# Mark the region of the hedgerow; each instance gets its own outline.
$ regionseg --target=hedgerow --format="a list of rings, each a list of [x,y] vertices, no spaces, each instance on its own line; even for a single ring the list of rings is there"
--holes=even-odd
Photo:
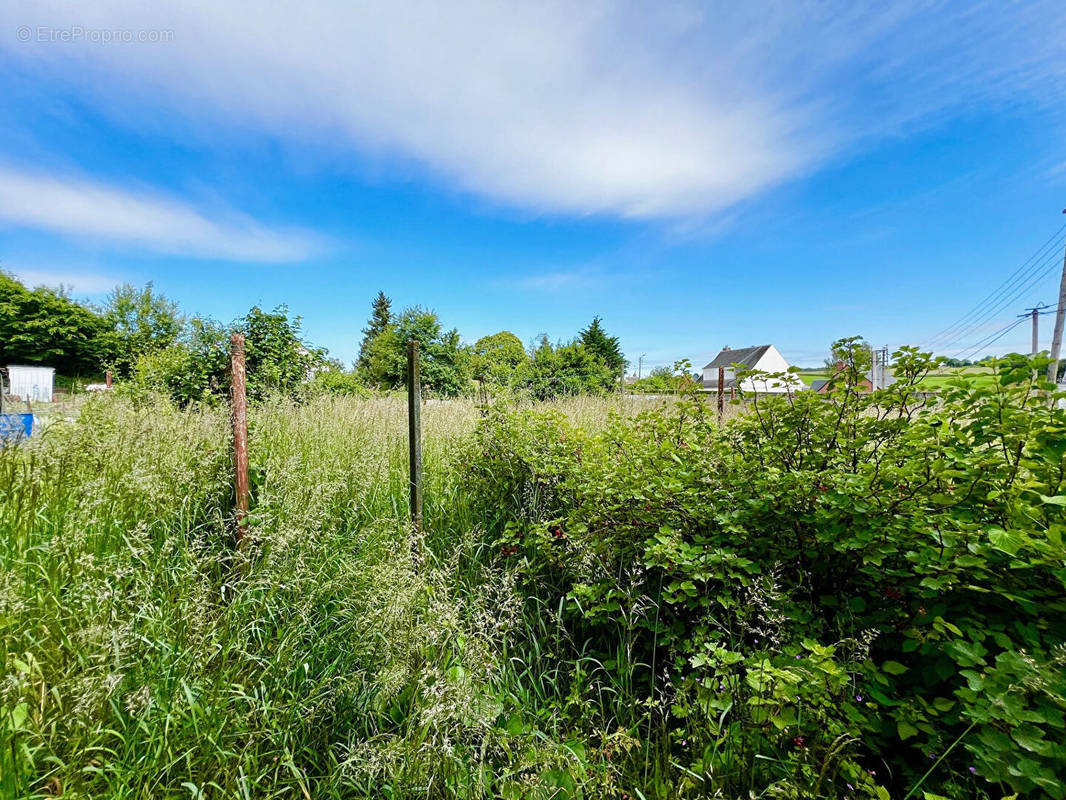
[[[724,422],[698,397],[629,419],[617,418],[601,433],[587,436],[556,415],[535,410],[499,410],[482,425],[472,479],[501,525],[496,557],[519,575],[530,608],[560,608],[559,654],[573,664],[557,694],[621,692],[628,702],[579,704],[568,721],[589,733],[618,727],[642,743],[625,752],[621,783],[661,797],[756,794],[799,797],[965,797],[1016,794],[1062,798],[1066,779],[1066,515],[1066,413],[1036,376],[1043,365],[1019,356],[999,362],[996,382],[983,388],[959,378],[935,399],[917,391],[918,383],[936,364],[929,356],[905,348],[896,354],[898,383],[869,395],[861,392],[861,372],[852,364],[835,377],[829,396],[808,392],[751,400],[745,412]]]

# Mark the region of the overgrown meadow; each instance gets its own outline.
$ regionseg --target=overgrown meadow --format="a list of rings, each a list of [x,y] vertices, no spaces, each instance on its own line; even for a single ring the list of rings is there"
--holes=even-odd
[[[694,395],[669,402],[590,398],[482,409],[468,400],[428,401],[424,409],[426,530],[416,538],[407,523],[406,420],[402,398],[316,397],[256,404],[250,417],[253,496],[248,547],[234,549],[228,419],[224,408],[181,409],[152,398],[96,398],[25,445],[0,450],[0,792],[5,797],[130,798],[408,798],[1063,797],[1066,777],[1066,420],[1023,358],[1002,361],[995,382],[955,381],[934,398],[915,390],[933,364],[906,349],[897,356],[899,383],[870,397],[856,392],[859,370],[844,371],[830,399],[810,392],[734,406],[720,424],[713,406]]]

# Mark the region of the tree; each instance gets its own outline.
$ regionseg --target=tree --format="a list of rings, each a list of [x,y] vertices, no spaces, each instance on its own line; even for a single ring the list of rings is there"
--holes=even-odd
[[[140,355],[132,364],[129,379],[118,385],[120,390],[136,396],[158,392],[165,394],[182,406],[197,402],[209,401],[226,395],[229,385],[230,356],[229,352],[231,327],[209,319],[195,317],[188,321],[185,331],[179,341],[169,347]],[[249,386],[255,378],[249,372]]]
[[[866,340],[859,336],[853,336],[836,341],[830,347],[830,355],[824,362],[825,367],[831,377],[837,372],[841,365],[848,369],[860,374],[868,372],[872,368],[873,360],[873,351],[871,346]]]
[[[323,367],[326,362],[325,350],[310,348],[301,338],[301,317],[290,318],[287,307],[283,305],[268,313],[256,305],[233,327],[244,333],[246,341],[246,363],[249,396],[256,398],[275,391],[289,393],[311,378],[316,367]]]
[[[435,312],[416,306],[404,310],[395,320],[393,330],[383,338],[389,349],[386,378],[386,385],[397,388],[405,384],[407,372],[406,344],[409,340],[419,341],[420,357],[420,372],[423,385],[429,391],[451,396],[458,395],[467,389],[469,383],[471,362],[469,350],[461,346],[459,333],[455,328],[445,332],[439,317]]]
[[[675,393],[685,381],[692,381],[691,376],[686,372],[677,375],[672,367],[660,366],[651,370],[649,374],[628,386],[628,391],[636,393],[647,393],[658,394]]]
[[[379,383],[383,377],[382,350],[379,340],[393,329],[393,317],[391,311],[391,300],[380,290],[372,304],[372,313],[367,326],[363,331],[363,337],[355,366],[358,371],[366,375],[372,382]]]
[[[125,388],[134,395],[161,390],[181,405],[224,397],[228,393],[230,382],[230,337],[233,332],[240,331],[245,335],[247,390],[250,399],[261,399],[273,393],[293,394],[313,376],[315,370],[327,363],[325,351],[311,347],[302,340],[300,317],[290,317],[284,305],[266,313],[256,305],[243,317],[226,326],[210,319],[192,318],[180,339],[171,346],[141,355],[134,363],[130,380]]]
[[[64,375],[100,374],[104,365],[114,354],[115,338],[109,321],[85,306],[67,297],[62,291],[41,287],[30,290],[9,274],[0,272],[0,364],[21,363],[51,366]]]
[[[476,379],[494,387],[503,387],[513,384],[517,369],[529,358],[520,339],[514,334],[508,331],[502,331],[482,338],[476,342],[473,352],[473,374]]]
[[[151,353],[175,345],[185,326],[185,318],[179,313],[177,304],[160,294],[155,294],[152,282],[148,282],[143,289],[138,289],[128,283],[118,286],[108,295],[105,306],[105,316],[114,331],[116,340],[113,365],[119,374],[128,374],[137,358],[142,354]]]
[[[588,326],[579,333],[580,341],[590,353],[601,360],[608,368],[612,376],[622,376],[628,363],[625,359],[621,349],[619,339],[608,335],[603,327],[601,318],[597,315]]]
[[[544,400],[560,396],[593,393],[604,393],[614,387],[615,377],[604,362],[579,341],[553,346],[547,336],[542,334],[535,343],[529,358],[522,364],[517,376],[517,384],[534,398]]]

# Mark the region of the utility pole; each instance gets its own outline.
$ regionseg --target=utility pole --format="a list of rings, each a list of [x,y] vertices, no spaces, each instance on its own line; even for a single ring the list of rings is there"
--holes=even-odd
[[[870,380],[871,390],[874,391],[886,388],[887,349],[887,345],[882,348],[871,350],[872,360],[870,374]]]
[[[1039,351],[1039,337],[1038,333],[1039,325],[1039,317],[1041,310],[1047,307],[1044,303],[1024,310],[1029,313],[1017,315],[1022,318],[1030,315],[1032,322],[1031,355],[1036,356]]]
[[[1063,268],[1060,284],[1060,289],[1050,354],[1051,362],[1048,368],[1047,379],[1053,383],[1057,382],[1058,372],[1058,365],[1062,341],[1064,322],[1066,318],[1066,251],[1064,251]],[[1066,209],[1062,212],[1066,215]]]

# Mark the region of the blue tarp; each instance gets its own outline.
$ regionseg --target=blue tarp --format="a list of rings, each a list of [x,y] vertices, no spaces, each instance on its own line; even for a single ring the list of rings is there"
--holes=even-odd
[[[33,414],[29,413],[0,415],[0,442],[6,443],[16,441],[31,436],[33,424]]]

